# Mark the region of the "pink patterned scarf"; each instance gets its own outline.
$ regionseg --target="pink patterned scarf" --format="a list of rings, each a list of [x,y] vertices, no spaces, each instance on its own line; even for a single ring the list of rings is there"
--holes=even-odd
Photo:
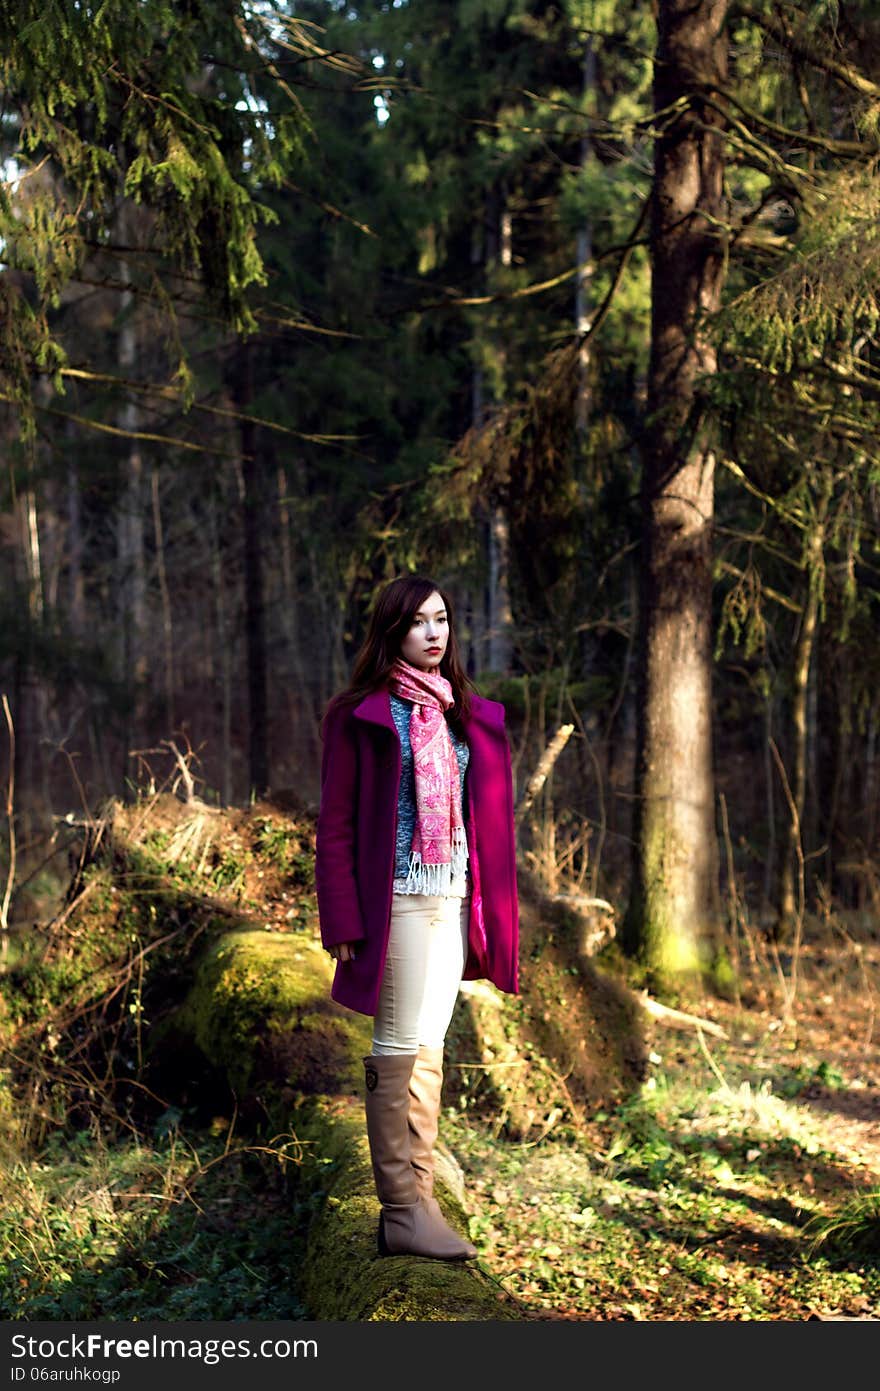
[[[398,658],[392,667],[389,684],[390,690],[401,698],[414,702],[409,727],[415,778],[416,817],[410,856],[407,885],[415,891],[430,894],[447,893],[451,878],[464,874],[468,856],[466,834],[462,816],[460,771],[444,713],[454,702],[451,684],[438,672],[425,672]]]

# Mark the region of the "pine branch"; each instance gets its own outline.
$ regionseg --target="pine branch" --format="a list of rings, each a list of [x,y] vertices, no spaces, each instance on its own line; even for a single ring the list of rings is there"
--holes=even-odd
[[[854,140],[850,141],[817,136],[801,129],[792,128],[773,121],[746,105],[731,89],[724,87],[714,87],[717,96],[741,112],[744,117],[770,133],[782,139],[795,142],[840,158],[851,158],[869,161],[880,155],[880,144]],[[706,97],[706,104],[714,107],[729,120],[733,119],[725,106],[717,106],[711,97]],[[805,172],[798,170],[803,178]]]
[[[200,402],[193,402],[189,409],[241,423],[247,423],[313,443],[328,443],[351,442],[359,437],[352,435],[337,435],[303,432],[282,425],[272,420],[229,408],[210,406]],[[110,384],[124,390],[179,403],[181,393],[176,387],[154,383],[146,383],[80,368],[62,368],[59,375],[89,381]]]
[[[39,413],[69,420],[98,432],[127,439],[134,439],[177,447],[192,452],[235,458],[241,457],[238,450],[224,450],[213,445],[207,447],[179,437],[171,437],[158,433],[146,431],[129,430],[104,423],[71,411],[65,411],[50,406],[34,403],[34,409]],[[0,392],[0,400],[17,407],[21,405],[13,396]]]
[[[761,592],[780,605],[793,612],[800,614],[803,610],[803,605],[793,600],[788,596],[763,582]],[[734,576],[738,579],[745,579],[745,572],[730,562],[723,560],[717,562],[718,568],[722,573]]]
[[[760,11],[741,0],[733,0],[730,10],[731,17],[740,16],[750,20],[772,37],[791,55],[834,77],[854,91],[875,101],[880,101],[880,85],[873,82],[850,64],[835,59],[826,48],[820,48],[804,35],[793,32],[778,16]]]
[[[381,241],[378,234],[367,225],[303,188],[287,176],[281,180],[282,186],[308,200],[323,211],[336,218],[347,223],[367,235]]]

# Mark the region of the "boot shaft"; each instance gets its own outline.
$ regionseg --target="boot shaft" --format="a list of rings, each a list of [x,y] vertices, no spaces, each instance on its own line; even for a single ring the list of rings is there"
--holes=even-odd
[[[382,1204],[411,1204],[418,1200],[418,1186],[411,1162],[408,1115],[409,1109],[409,1084],[416,1054],[395,1054],[391,1055],[371,1055],[364,1058],[365,1076],[365,1107],[367,1130],[377,1196]]]
[[[365,1112],[376,1191],[382,1207],[377,1244],[382,1255],[410,1254],[450,1260],[470,1259],[476,1255],[476,1248],[448,1226],[429,1190],[423,1195],[420,1189],[426,1173],[430,1182],[433,1174],[432,1149],[436,1138],[442,1073],[442,1050],[424,1050],[430,1056],[422,1058],[420,1049],[418,1072],[412,1082],[418,1055],[371,1055],[365,1058]],[[415,1113],[413,1109],[412,1084],[415,1094]],[[413,1166],[424,1163],[425,1169]]]
[[[409,1083],[409,1123],[411,1160],[420,1192],[425,1199],[432,1195],[434,1179],[434,1149],[438,1134],[443,1074],[443,1048],[428,1048],[420,1046],[413,1067]]]

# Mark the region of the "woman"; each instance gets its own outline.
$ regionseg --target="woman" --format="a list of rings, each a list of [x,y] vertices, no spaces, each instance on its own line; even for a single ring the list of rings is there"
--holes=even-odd
[[[382,1255],[409,1253],[448,1259],[472,1258],[477,1250],[448,1226],[433,1195],[433,1150],[438,1131],[444,1042],[461,979],[488,978],[505,992],[517,993],[518,920],[511,769],[502,704],[477,696],[460,663],[449,596],[429,578],[413,574],[390,581],[380,593],[347,688],[329,702],[323,725],[322,789],[316,840],[316,887],[323,945],[337,962],[331,994],[338,1003],[374,1017],[371,1055],[364,1059],[366,1123],[377,1194],[381,1205],[377,1247]]]

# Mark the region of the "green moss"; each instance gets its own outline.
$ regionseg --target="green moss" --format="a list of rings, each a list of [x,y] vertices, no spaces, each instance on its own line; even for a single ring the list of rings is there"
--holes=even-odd
[[[312,1191],[314,1211],[303,1264],[301,1292],[310,1318],[322,1321],[509,1321],[520,1317],[513,1302],[500,1295],[497,1286],[473,1263],[459,1264],[411,1256],[379,1257],[376,1242],[379,1207],[375,1196],[360,1101],[335,1106],[315,1099],[308,1117],[302,1111],[297,1118],[297,1135],[306,1143],[309,1155],[297,1175]],[[438,1187],[438,1196],[448,1220],[460,1230],[466,1230],[465,1215],[450,1193]]]
[[[284,1082],[304,1093],[350,1091],[359,1081],[362,1056],[369,1051],[368,1020],[334,1004],[330,999],[332,964],[318,944],[293,935],[249,929],[224,933],[201,959],[191,991],[172,1021],[174,1035],[189,1036],[207,1060],[225,1073],[234,1092],[240,1097],[257,1082]]]
[[[698,985],[705,969],[698,926],[694,923],[689,891],[683,894],[676,892],[676,880],[691,873],[686,867],[691,855],[689,847],[680,841],[661,808],[645,809],[642,833],[642,888],[633,894],[624,927],[625,948],[640,960],[644,967],[648,986],[661,996],[670,997],[679,989]]]
[[[736,998],[737,975],[727,952],[722,949],[717,952],[713,960],[710,973],[711,982],[718,995],[724,999],[731,1000]]]

